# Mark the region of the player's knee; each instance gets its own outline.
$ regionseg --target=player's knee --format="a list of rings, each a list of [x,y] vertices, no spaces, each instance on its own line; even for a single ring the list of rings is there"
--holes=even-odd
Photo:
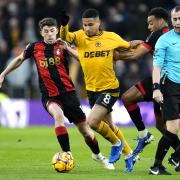
[[[129,97],[127,93],[123,93],[121,97],[122,101],[125,106],[129,104]]]
[[[99,122],[94,119],[88,119],[87,122],[90,127],[94,130],[98,129],[99,125],[97,122]]]
[[[57,122],[64,122],[64,117],[63,113],[59,112],[56,112],[53,116],[54,120]]]

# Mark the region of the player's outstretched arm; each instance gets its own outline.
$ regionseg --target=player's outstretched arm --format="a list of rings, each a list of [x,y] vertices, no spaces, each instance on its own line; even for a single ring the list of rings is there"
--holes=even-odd
[[[65,50],[73,57],[77,60],[79,61],[78,53],[75,47],[71,47],[67,42],[59,38],[56,40],[59,41]]]
[[[139,45],[143,43],[145,41],[139,40],[131,40],[133,41],[129,41],[130,45],[131,48],[135,48]]]
[[[24,57],[22,52],[18,57],[14,58],[8,65],[0,75],[0,89],[2,86],[2,84],[6,75],[13,71],[13,70],[17,68],[21,65],[24,60]]]
[[[144,44],[141,44],[139,45],[134,49],[132,47],[131,49],[127,51],[123,51],[123,52],[118,49],[117,50],[115,58],[115,60],[136,60],[142,57],[144,57],[142,56],[150,52],[151,51],[142,45]]]

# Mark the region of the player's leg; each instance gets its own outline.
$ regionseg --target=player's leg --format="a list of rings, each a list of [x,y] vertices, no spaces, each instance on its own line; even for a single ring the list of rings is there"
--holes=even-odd
[[[136,154],[140,153],[148,143],[150,143],[154,138],[152,134],[145,128],[145,125],[142,119],[141,112],[140,114],[140,109],[137,103],[146,100],[144,101],[148,101],[152,100],[152,78],[150,77],[140,82],[135,86],[132,87],[128,90],[122,95],[122,99],[123,103],[136,127],[138,131],[138,144],[133,153]]]
[[[62,110],[60,106],[60,105],[55,102],[52,101],[46,104],[46,106],[48,111],[52,116],[54,118],[55,124],[55,132],[59,143],[63,151],[67,152],[70,151],[70,146],[69,137],[67,129],[64,124],[64,115]]]
[[[156,120],[156,127],[163,135],[165,133],[166,129],[166,125],[165,120],[164,122],[161,111],[162,106],[161,108],[160,106],[157,102],[153,101],[154,105],[154,112]]]
[[[83,136],[87,145],[88,145],[91,150],[93,154],[92,155],[93,160],[100,162],[104,167],[105,168],[110,170],[114,170],[115,168],[113,164],[109,163],[108,159],[101,154],[99,147],[98,142],[96,138],[94,133],[87,123],[86,121],[82,121],[84,122],[76,123],[75,123],[80,132]]]
[[[178,116],[178,119],[170,120],[166,122],[167,127],[167,131],[169,136],[170,137],[174,139],[168,139],[169,143],[171,147],[175,148],[175,152],[171,154],[170,158],[168,160],[169,163],[174,166],[176,171],[179,172],[180,172],[180,141],[178,137],[179,127],[180,120]]]
[[[174,167],[175,165],[175,170],[178,172],[180,172],[180,142],[174,153],[173,152],[168,160],[169,164],[173,165]]]
[[[112,163],[116,162],[120,157],[121,152],[123,148],[123,144],[121,142],[108,125],[102,121],[107,113],[111,112],[112,111],[112,107],[118,98],[119,93],[117,88],[117,93],[113,93],[118,95],[116,96],[118,97],[113,96],[112,96],[108,93],[88,92],[89,103],[92,109],[87,119],[88,123],[92,129],[93,129],[100,134],[106,139],[110,142],[111,142],[113,146],[112,145],[111,153],[110,157],[109,162]]]
[[[92,131],[86,121],[86,117],[84,113],[80,107],[80,103],[75,92],[71,92],[61,98],[64,109],[64,114],[68,119],[69,121],[74,123],[77,127],[83,136],[85,140],[86,143],[89,147],[93,153],[93,157],[95,157],[97,162],[98,161],[102,163],[101,164],[107,169],[111,169],[110,170],[114,169],[114,166],[108,162],[108,161],[100,152],[98,142],[96,139],[94,132]]]
[[[142,118],[140,111],[140,109],[137,103],[143,101],[144,98],[143,95],[136,86],[133,86],[129,89],[124,93],[123,93],[121,97],[122,101],[130,116],[138,131],[140,132],[145,130],[145,126],[143,121]],[[141,135],[142,134],[138,135],[141,136]]]
[[[120,156],[121,153],[123,148],[123,144],[122,143],[114,133],[110,127],[105,123],[100,119],[104,119],[104,117],[107,113],[108,112],[106,108],[99,105],[95,104],[90,113],[88,117],[88,123],[92,129],[93,129],[100,134],[106,139],[110,142],[112,143],[111,156],[110,154],[109,162],[112,163],[117,162],[115,161],[119,160]]]
[[[111,113],[108,113],[106,116],[106,117],[104,121],[111,127],[113,131],[116,135],[123,143],[124,147],[122,152],[124,153],[125,157],[125,159],[124,157],[126,167],[125,172],[132,172],[133,170],[134,165],[136,161],[138,158],[133,155],[133,152],[131,148],[127,142],[122,132],[117,126],[113,124],[112,120],[112,116]]]
[[[119,140],[117,136],[116,136],[112,130],[107,124],[100,120],[104,119],[104,117],[108,112],[106,108],[102,106],[95,104],[92,109],[87,119],[88,123],[92,129],[99,133],[100,134],[106,139],[114,145],[116,145],[117,144]]]
[[[179,124],[179,119],[175,120],[169,120],[166,122],[167,128],[166,132],[163,135],[159,141],[155,156],[155,160],[153,166],[150,167],[149,172],[150,174],[157,175],[170,175],[170,173],[166,171],[166,169],[162,164],[164,158],[168,151],[171,145],[172,146],[176,146],[177,149],[179,144],[180,144],[179,139],[177,135]],[[180,161],[180,157],[179,153],[180,153],[179,151],[176,155],[178,156],[173,156],[173,153],[171,156],[168,160],[171,165],[175,166],[175,170],[178,171],[180,170],[180,164],[179,166]]]
[[[161,173],[167,173],[163,171],[162,170],[161,168],[163,160],[170,146],[174,147],[175,149],[179,146],[180,142],[177,133],[178,135],[179,125],[179,102],[178,96],[174,96],[179,94],[179,88],[173,83],[170,82],[172,81],[167,81],[161,88],[163,95],[164,99],[163,106],[162,110],[163,118],[166,122],[166,126],[167,128],[165,132],[161,138],[158,144],[158,146],[156,152],[154,164],[150,169],[150,173],[154,174]],[[172,160],[170,157],[169,162],[171,164],[173,157],[172,155]],[[178,152],[178,156],[180,156],[179,154]]]
[[[113,124],[112,119],[112,115],[113,114],[109,113],[105,116],[105,119],[103,120],[106,124],[110,125],[109,126],[113,131],[118,138],[119,139],[123,142],[124,146],[123,151],[124,155],[127,156],[131,154],[132,153],[132,149],[131,148],[127,142],[122,132],[117,126]]]

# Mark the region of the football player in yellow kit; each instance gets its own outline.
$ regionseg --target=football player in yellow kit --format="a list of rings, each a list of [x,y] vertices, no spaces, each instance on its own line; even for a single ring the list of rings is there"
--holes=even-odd
[[[61,17],[61,24],[60,35],[61,39],[73,44],[76,46],[78,53],[78,58],[82,68],[84,76],[89,102],[92,109],[87,119],[88,122],[92,129],[93,129],[100,134],[109,141],[110,141],[112,145],[111,154],[110,152],[109,162],[113,163],[119,160],[122,150],[125,154],[126,170],[124,171],[129,172],[133,171],[133,167],[135,158],[132,154],[132,150],[127,143],[122,133],[117,126],[113,125],[112,120],[111,111],[112,113],[112,107],[116,101],[119,97],[119,83],[116,77],[113,67],[113,60],[114,50],[118,48],[122,50],[123,49],[128,49],[136,45],[140,42],[132,42],[130,43],[121,38],[117,33],[111,32],[101,30],[100,26],[100,22],[99,13],[96,9],[87,9],[82,16],[83,29],[79,30],[75,32],[69,32],[68,25],[69,18],[65,13]],[[97,159],[96,158],[93,154],[93,159]]]

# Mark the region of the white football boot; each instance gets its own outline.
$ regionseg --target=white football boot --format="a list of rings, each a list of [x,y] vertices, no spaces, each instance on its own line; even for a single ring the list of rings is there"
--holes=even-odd
[[[108,162],[110,161],[100,153],[98,154],[92,154],[92,159],[98,162],[103,165],[104,168],[110,170],[114,170],[115,168],[113,164]]]

